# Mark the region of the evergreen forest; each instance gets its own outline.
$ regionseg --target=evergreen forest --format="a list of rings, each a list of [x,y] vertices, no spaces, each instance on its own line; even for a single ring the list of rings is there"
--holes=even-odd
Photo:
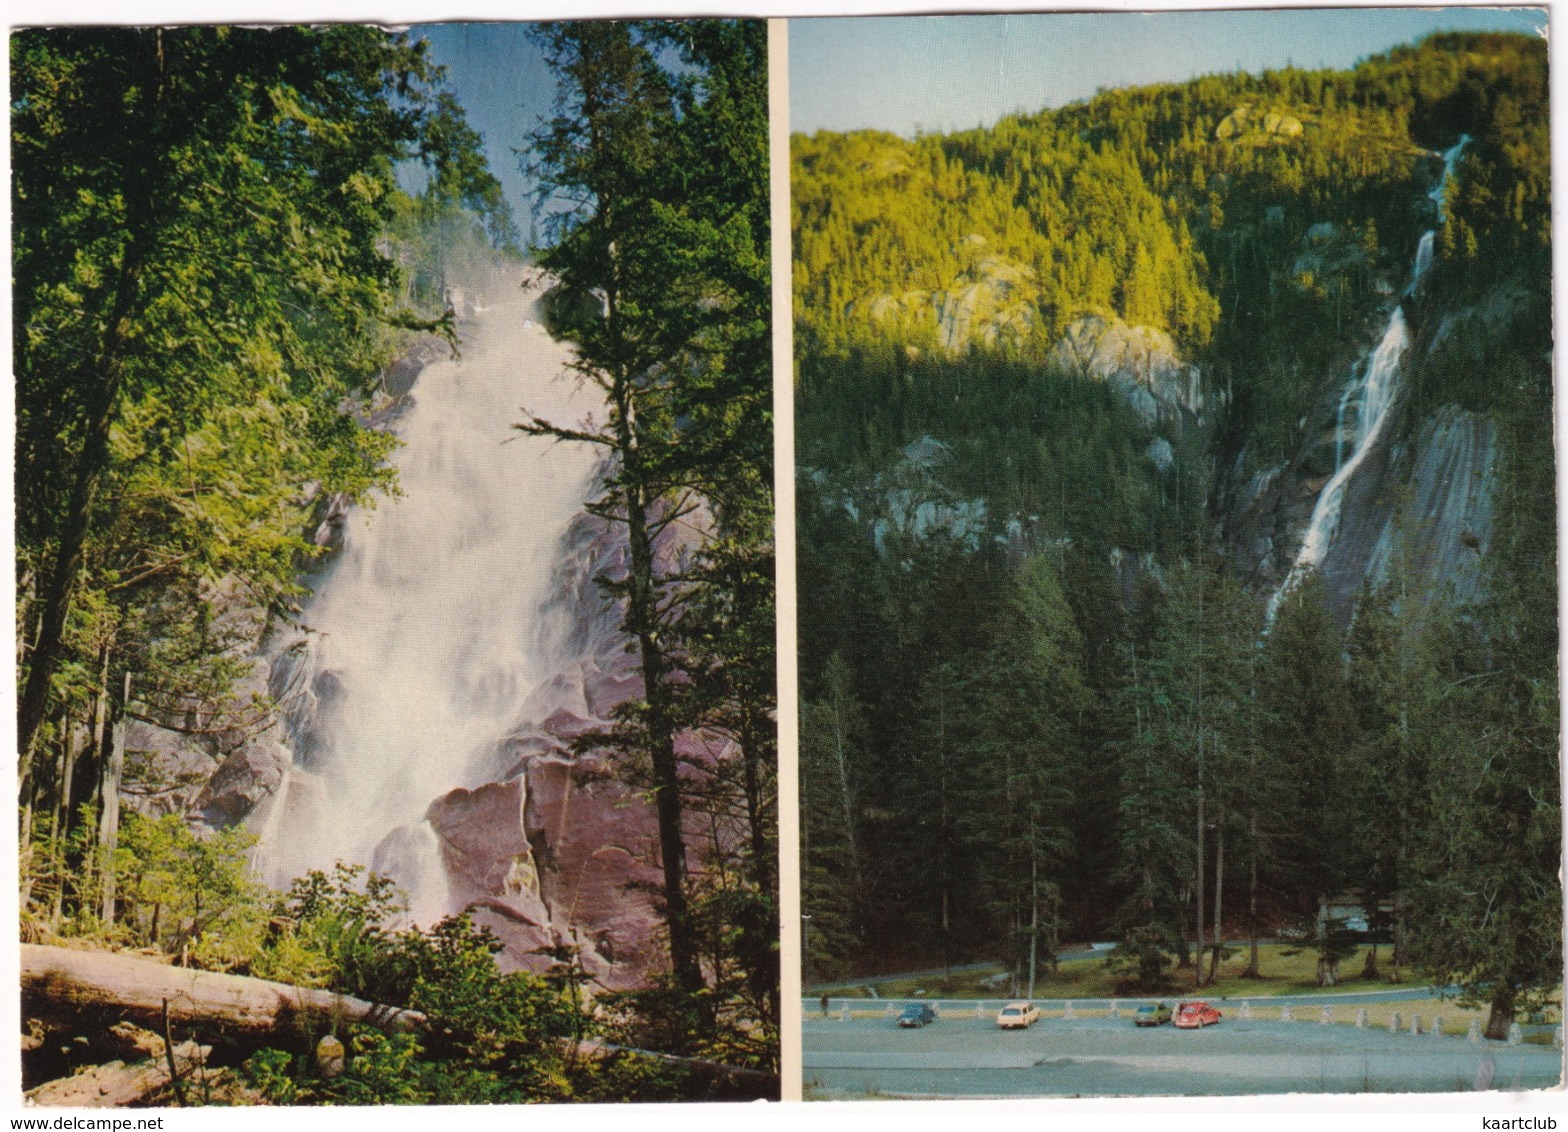
[[[1487,1036],[1561,1007],[1561,827],[1546,44],[1522,35],[1442,33],[1338,71],[1289,69],[1119,90],[978,129],[908,139],[873,131],[792,138],[804,946],[807,983],[1000,959],[1017,995],[1035,995],[1068,945],[1115,941],[1108,963],[1129,995],[1206,986],[1225,960],[1266,981],[1258,940],[1281,940],[1316,956],[1319,983],[1427,980],[1488,1013]],[[1310,513],[1350,447],[1347,375],[1364,374],[1391,318],[1409,334],[1389,423],[1344,494],[1335,545],[1315,570],[1293,571]],[[1480,510],[1455,520],[1412,503],[1461,489],[1422,464],[1461,426],[1486,439]]]
[[[529,31],[559,94],[552,115],[509,138],[540,194],[527,248],[475,131],[424,40],[370,26],[26,29],[10,38],[21,914],[25,1085],[85,1081],[128,1104],[501,1104],[776,1095],[778,1086],[777,845],[768,277],[765,30],[760,22],[542,24]],[[359,864],[313,871],[275,889],[255,874],[256,823],[176,799],[211,798],[288,708],[251,673],[256,638],[294,624],[332,548],[321,534],[348,508],[399,498],[392,426],[420,364],[462,353],[460,281],[533,263],[567,294],[609,295],[602,316],[563,315],[554,330],[576,342],[576,377],[605,390],[603,432],[519,416],[494,423],[602,448],[601,494],[587,504],[629,547],[625,576],[601,578],[643,682],[608,732],[579,736],[580,747],[606,753],[621,787],[653,801],[662,840],[661,968],[644,987],[608,993],[585,977],[572,939],[523,968],[469,909],[432,923],[411,923],[407,893]],[[143,1002],[125,988],[152,968],[183,988],[226,987],[205,1008]],[[675,564],[650,552],[662,529],[699,507],[708,524],[701,546]],[[198,769],[179,775],[124,740],[136,725],[173,738]],[[691,732],[723,736],[735,758],[695,770],[674,740]],[[286,986],[264,1023],[225,1011],[259,980]]]

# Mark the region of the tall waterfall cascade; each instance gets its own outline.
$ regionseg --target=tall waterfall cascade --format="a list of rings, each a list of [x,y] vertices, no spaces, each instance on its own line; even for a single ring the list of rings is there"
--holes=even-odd
[[[493,282],[463,332],[462,357],[433,363],[423,371],[396,422],[398,493],[347,513],[341,554],[318,578],[301,618],[306,636],[292,647],[283,700],[293,761],[280,787],[253,817],[262,879],[279,888],[310,869],[329,869],[339,861],[367,866],[394,879],[409,896],[411,919],[425,924],[451,911],[438,840],[424,816],[431,802],[456,787],[474,788],[489,780],[497,746],[516,724],[520,704],[552,671],[552,642],[540,619],[564,533],[588,494],[597,456],[587,445],[559,444],[512,429],[527,410],[562,423],[578,424],[602,406],[594,390],[564,375],[570,349],[546,335],[535,303],[513,277]]]
[[[1300,551],[1284,581],[1272,596],[1266,613],[1266,624],[1271,627],[1281,603],[1307,573],[1321,565],[1338,532],[1346,488],[1381,437],[1400,392],[1401,363],[1410,341],[1402,301],[1414,294],[1433,261],[1435,230],[1426,231],[1420,239],[1408,286],[1394,308],[1380,340],[1368,356],[1358,362],[1340,397],[1336,417],[1336,469],[1318,495]],[[1428,195],[1436,207],[1438,224],[1443,223],[1446,185],[1470,137],[1462,134],[1458,142],[1443,153],[1443,175]],[[1353,414],[1354,428],[1346,444],[1347,421]]]

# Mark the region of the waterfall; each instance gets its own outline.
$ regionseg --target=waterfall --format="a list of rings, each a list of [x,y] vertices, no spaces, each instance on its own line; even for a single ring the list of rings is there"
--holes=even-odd
[[[492,283],[476,324],[464,325],[462,359],[440,361],[425,368],[396,423],[398,494],[347,514],[341,556],[319,577],[301,618],[310,640],[291,657],[290,682],[307,690],[290,709],[295,762],[260,823],[259,872],[274,886],[342,859],[390,875],[408,893],[412,918],[427,923],[448,911],[439,842],[424,816],[431,802],[453,788],[481,786],[493,769],[491,756],[514,726],[524,697],[553,671],[540,619],[565,527],[586,499],[597,454],[586,445],[561,445],[511,429],[527,410],[574,425],[602,406],[593,388],[562,377],[569,350],[540,330],[536,306],[513,279]]]
[[[1319,566],[1332,544],[1339,527],[1344,496],[1348,484],[1379,439],[1398,395],[1400,367],[1409,339],[1402,301],[1394,307],[1380,340],[1368,358],[1356,367],[1340,398],[1336,412],[1336,470],[1318,496],[1301,549],[1285,580],[1270,598],[1265,625],[1271,627],[1281,602],[1307,572]],[[1446,183],[1470,138],[1463,134],[1456,144],[1443,153],[1444,173],[1428,195],[1436,207],[1439,226],[1444,218]],[[1404,299],[1413,294],[1432,262],[1436,230],[1429,230],[1421,236]],[[1347,451],[1344,438],[1347,413],[1354,405],[1356,416],[1354,439]]]

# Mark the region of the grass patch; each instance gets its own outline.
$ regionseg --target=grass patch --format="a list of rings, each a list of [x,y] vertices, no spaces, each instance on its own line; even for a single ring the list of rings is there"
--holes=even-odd
[[[1259,946],[1260,977],[1248,978],[1244,975],[1249,959],[1249,948],[1238,947],[1222,960],[1216,982],[1201,989],[1194,987],[1195,967],[1168,970],[1165,986],[1149,994],[1127,990],[1101,957],[1062,962],[1055,973],[1043,969],[1037,976],[1033,999],[1041,1001],[1124,997],[1263,998],[1278,995],[1329,994],[1392,989],[1420,985],[1419,976],[1409,967],[1402,969],[1403,983],[1391,983],[1386,944],[1379,949],[1380,975],[1375,979],[1360,978],[1368,947],[1364,947],[1340,963],[1340,981],[1335,987],[1319,987],[1316,982],[1316,955],[1310,952],[1286,956],[1287,944],[1266,943]],[[1000,962],[953,973],[950,977],[928,975],[877,983],[874,995],[869,985],[846,982],[828,991],[834,998],[901,999],[919,998],[1000,999],[1023,996],[1026,986],[1021,978],[1016,996],[1010,980],[992,981],[1006,970]],[[1452,1015],[1458,1010],[1451,1001],[1443,1013]]]

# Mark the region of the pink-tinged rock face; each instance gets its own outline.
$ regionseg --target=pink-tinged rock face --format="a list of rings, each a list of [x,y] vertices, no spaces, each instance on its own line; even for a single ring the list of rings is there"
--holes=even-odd
[[[590,756],[575,760],[541,756],[530,761],[525,775],[528,788],[527,827],[540,868],[541,890],[555,927],[569,943],[574,928],[586,969],[607,986],[618,989],[643,984],[649,971],[662,965],[661,922],[652,894],[661,882],[656,818],[652,806],[623,783],[610,778],[604,760]]]
[[[576,943],[585,972],[608,988],[621,989],[642,985],[661,959],[661,921],[651,895],[662,879],[657,860],[657,824],[652,808],[627,786],[608,777],[603,759],[530,755],[520,777],[467,790],[454,790],[432,804],[426,816],[439,839],[455,907],[466,907],[505,943],[508,967],[544,971],[555,961],[543,949]]]

